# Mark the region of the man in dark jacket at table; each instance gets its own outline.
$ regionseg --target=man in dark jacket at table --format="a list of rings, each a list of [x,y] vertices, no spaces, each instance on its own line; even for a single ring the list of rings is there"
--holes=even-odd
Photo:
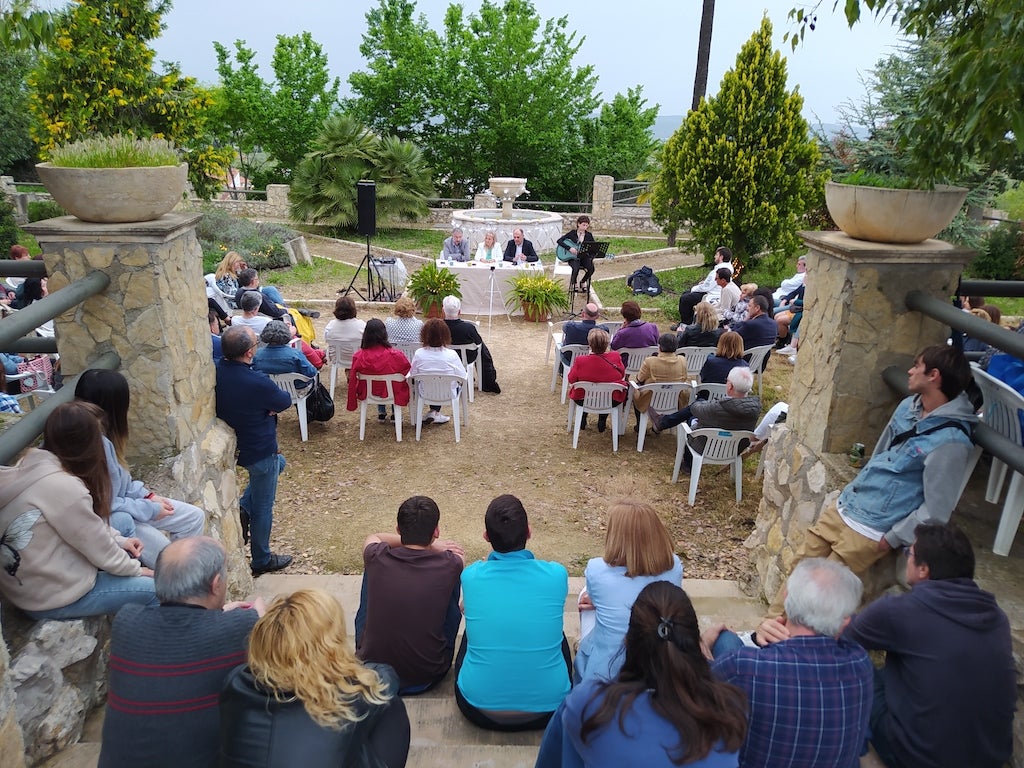
[[[503,256],[503,261],[507,262],[518,263],[535,262],[539,261],[539,257],[531,241],[525,239],[523,231],[520,227],[513,230],[513,239],[507,243]]]

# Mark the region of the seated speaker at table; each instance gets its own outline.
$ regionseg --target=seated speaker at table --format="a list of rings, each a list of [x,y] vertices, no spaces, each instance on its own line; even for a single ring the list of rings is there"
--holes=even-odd
[[[523,231],[520,227],[513,230],[513,237],[507,244],[504,253],[503,260],[506,262],[518,263],[539,262],[539,257],[531,241],[525,239]]]

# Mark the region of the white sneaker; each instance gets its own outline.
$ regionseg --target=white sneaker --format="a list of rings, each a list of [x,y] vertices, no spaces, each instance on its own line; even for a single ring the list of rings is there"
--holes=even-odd
[[[777,350],[778,353],[782,355],[791,355],[797,353],[797,348],[791,345],[788,345]]]
[[[432,418],[433,422],[436,424],[442,424],[446,423],[450,421],[451,417],[444,415],[439,412],[434,412]]]

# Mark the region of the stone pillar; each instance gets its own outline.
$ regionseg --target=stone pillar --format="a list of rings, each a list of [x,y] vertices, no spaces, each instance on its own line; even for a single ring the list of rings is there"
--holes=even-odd
[[[775,429],[765,452],[764,487],[753,534],[746,541],[760,582],[755,588],[770,601],[790,571],[807,529],[854,475],[846,454],[854,442],[864,443],[870,452],[900,398],[881,379],[882,370],[891,365],[909,369],[915,354],[927,345],[946,343],[948,327],[905,307],[906,292],[915,289],[946,299],[955,291],[959,274],[974,253],[935,239],[912,245],[879,244],[856,240],[840,232],[805,232],[800,234],[809,248],[805,318],[801,326],[801,344],[791,389],[787,425]],[[894,558],[886,558],[865,577],[865,596],[876,594],[895,581]]]
[[[855,441],[863,443],[871,449],[899,399],[880,378],[881,371],[890,365],[909,367],[915,354],[924,346],[945,343],[949,331],[943,324],[905,308],[905,296],[912,288],[946,299],[955,292],[958,278],[973,252],[934,239],[912,245],[879,244],[853,239],[840,232],[805,232],[800,234],[809,248],[806,313],[801,329],[801,346],[790,397],[789,424],[815,453],[846,452]]]
[[[268,206],[269,214],[276,217],[286,219],[288,218],[289,208],[288,197],[290,190],[290,186],[285,184],[272,184],[267,185],[266,196]]]
[[[605,175],[599,175],[594,177],[593,187],[592,210],[592,218],[606,222],[612,217],[614,182],[614,177]]]
[[[235,434],[215,417],[215,379],[202,268],[202,254],[194,229],[199,213],[170,213],[154,221],[128,224],[90,224],[68,215],[25,227],[39,240],[49,275],[51,292],[98,269],[112,278],[107,290],[54,319],[63,373],[79,374],[100,354],[112,350],[118,354],[131,391],[129,458],[137,474],[149,482],[158,493],[193,503],[208,511],[210,534],[222,540],[228,551],[232,593],[248,594],[253,584],[241,546],[234,467]]]

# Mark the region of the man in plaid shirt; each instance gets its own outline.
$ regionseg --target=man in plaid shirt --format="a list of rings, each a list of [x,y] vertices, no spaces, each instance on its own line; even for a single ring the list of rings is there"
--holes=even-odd
[[[789,638],[760,648],[744,646],[737,636],[720,626],[709,630],[703,638],[714,651],[713,672],[718,678],[744,689],[749,699],[749,731],[740,755],[741,768],[809,768],[813,766],[833,766],[837,768],[857,768],[865,744],[873,693],[873,667],[865,651],[856,643],[837,639],[861,601],[862,585],[859,579],[844,564],[813,557],[799,563],[788,580],[785,604]]]

